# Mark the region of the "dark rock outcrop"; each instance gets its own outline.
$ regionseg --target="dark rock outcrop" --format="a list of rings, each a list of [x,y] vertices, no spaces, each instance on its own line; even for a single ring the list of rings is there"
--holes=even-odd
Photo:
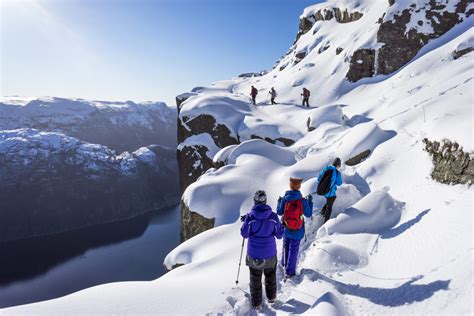
[[[350,158],[346,161],[345,160],[345,164],[349,166],[353,166],[358,164],[365,160],[366,158],[370,156],[371,152],[372,151],[368,149],[360,153],[355,156]]]
[[[230,131],[225,125],[217,124],[213,116],[203,114],[191,119],[184,117],[178,120],[178,140],[181,144],[189,137],[205,133],[209,134],[217,147],[223,148],[229,145],[238,144],[238,140],[230,135]],[[209,149],[204,146],[194,145],[192,146],[183,146],[177,153],[177,157],[179,168],[180,189],[182,193],[192,183],[196,181],[203,173],[213,166],[212,162],[212,158],[208,157],[206,153]]]
[[[326,8],[318,11],[308,16],[301,18],[299,24],[299,28],[294,44],[298,41],[300,37],[309,31],[313,26],[316,21],[328,21],[335,17],[337,22],[342,23],[348,23],[359,20],[363,15],[362,13],[357,11],[351,12],[347,10],[341,10],[337,8]]]
[[[356,64],[351,62],[350,68],[346,76],[349,81],[354,82],[364,78],[379,74],[387,75],[395,72],[415,57],[422,47],[426,45],[430,40],[440,37],[451,29],[456,25],[462,22],[465,16],[469,17],[474,11],[474,10],[467,10],[469,0],[460,0],[456,6],[455,12],[449,12],[445,10],[446,6],[434,0],[426,0],[423,5],[412,4],[397,14],[394,15],[392,19],[383,22],[383,18],[379,19],[380,25],[377,34],[377,41],[383,44],[376,53],[378,58],[369,58],[363,59],[363,64]],[[407,29],[414,12],[420,12],[422,9],[425,13],[425,17],[433,30],[431,33],[424,33],[418,32],[415,28]],[[358,60],[368,49],[363,48],[354,52],[351,60]],[[419,26],[423,25],[423,21],[416,22]]]
[[[179,167],[179,175],[180,191],[183,192],[189,185],[193,183],[203,174],[209,169],[214,167],[212,159],[207,156],[208,149],[204,146],[200,145],[195,145],[191,146],[184,146],[177,151],[177,155]]]
[[[259,72],[252,72],[239,74],[238,77],[244,78],[259,77],[264,75],[267,74],[267,71],[263,70]]]
[[[147,211],[159,209],[176,204],[179,199],[179,190],[177,180],[177,165],[174,151],[160,146],[150,146],[140,149],[133,153],[126,152],[118,156],[107,147],[83,142],[63,134],[40,132],[36,130],[25,129],[21,130],[0,132],[0,241],[12,240],[56,233],[133,217]]]
[[[339,55],[343,50],[343,48],[339,47],[337,47],[336,50],[336,55]]]
[[[326,44],[321,46],[318,51],[319,54],[323,53],[325,51],[330,48],[330,46],[327,42]]]
[[[238,139],[232,137],[229,129],[224,125],[218,124],[213,116],[205,114],[198,115],[200,116],[190,118],[183,116],[178,124],[178,142],[181,143],[187,138],[191,136],[206,133],[210,135],[218,147],[223,148],[229,145],[237,144],[239,143]]]
[[[213,116],[204,114],[191,118],[179,116],[182,105],[188,98],[194,95],[193,93],[180,95],[176,98],[178,114],[177,124],[178,138],[178,143],[183,143],[189,137],[205,133],[209,134],[217,147],[223,148],[229,145],[238,144],[239,140],[231,136],[230,130],[224,125],[218,124]],[[212,158],[207,156],[208,149],[203,145],[192,145],[188,146],[181,146],[177,151],[177,159],[179,167],[179,172],[180,186],[181,194],[192,183],[196,181],[204,172],[213,167]]]
[[[215,219],[213,218],[209,219],[203,216],[196,212],[190,210],[184,201],[182,200],[180,205],[181,227],[181,242],[191,238],[196,235],[202,232],[214,227]]]
[[[304,59],[306,55],[306,51],[301,51],[295,54],[295,56],[294,64],[300,63],[299,62],[303,59]]]
[[[256,135],[251,135],[251,139],[261,139],[273,144],[274,144],[278,141],[282,143],[286,146],[290,146],[294,144],[295,142],[296,141],[287,138],[281,137],[274,139],[272,139],[268,137],[263,137]]]
[[[452,55],[455,60],[473,51],[474,51],[474,47],[466,47],[466,48],[453,51]]]
[[[355,82],[363,78],[369,77],[373,76],[375,72],[374,68],[375,56],[375,50],[371,49],[360,49],[355,51],[351,58],[349,70],[345,77],[351,82]]]
[[[474,154],[470,153],[464,152],[462,147],[458,143],[447,140],[444,140],[440,142],[436,141],[431,141],[424,137],[423,142],[425,145],[425,150],[430,154],[433,159],[434,167],[431,176],[436,181],[447,184],[468,184],[470,185],[474,183]]]
[[[326,8],[318,11],[312,15],[313,19],[316,21],[324,21],[324,20],[328,21],[335,17],[337,22],[342,23],[348,23],[356,21],[363,17],[363,13],[356,11],[350,13],[347,9],[343,10],[337,8]]]
[[[334,15],[337,22],[342,23],[348,23],[356,21],[360,19],[363,15],[362,13],[357,11],[351,12],[349,12],[346,10],[341,11],[339,8],[334,8]]]

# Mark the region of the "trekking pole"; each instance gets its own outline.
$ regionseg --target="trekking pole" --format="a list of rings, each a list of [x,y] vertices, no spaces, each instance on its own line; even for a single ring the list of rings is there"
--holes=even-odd
[[[241,251],[240,256],[238,270],[236,281],[235,280],[236,286],[237,286],[239,282],[238,280],[239,278],[241,263],[243,252],[245,240],[245,238],[243,238],[242,241]]]
[[[285,284],[287,280],[286,269],[287,262],[286,259],[286,246],[285,237],[283,240],[283,261],[284,265],[283,263],[284,275],[284,282]]]
[[[304,233],[305,243],[307,241],[306,234],[306,221],[304,221]]]

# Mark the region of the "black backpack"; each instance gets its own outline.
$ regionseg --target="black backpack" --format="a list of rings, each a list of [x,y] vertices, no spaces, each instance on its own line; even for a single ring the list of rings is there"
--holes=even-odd
[[[328,194],[331,188],[331,181],[333,173],[333,169],[331,168],[330,168],[325,171],[318,184],[316,193],[319,195],[323,195]]]

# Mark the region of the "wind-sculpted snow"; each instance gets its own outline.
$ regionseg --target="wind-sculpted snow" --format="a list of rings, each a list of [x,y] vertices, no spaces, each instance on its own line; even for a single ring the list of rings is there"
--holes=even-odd
[[[310,114],[309,114],[307,123],[308,131],[312,131],[318,127],[323,123],[332,122],[341,125],[347,125],[348,119],[343,113],[342,107],[339,105],[329,105],[331,106],[326,106],[318,108],[311,110]]]
[[[382,232],[394,226],[400,221],[403,204],[394,200],[386,191],[380,190],[370,193],[357,203],[340,214],[335,218],[329,221],[317,234],[322,237],[326,234],[341,233],[347,234],[366,233],[375,233]]]
[[[332,292],[327,292],[321,296],[308,311],[306,311],[304,315],[315,315],[336,316],[347,316],[350,314],[346,310],[343,305],[339,300]]]

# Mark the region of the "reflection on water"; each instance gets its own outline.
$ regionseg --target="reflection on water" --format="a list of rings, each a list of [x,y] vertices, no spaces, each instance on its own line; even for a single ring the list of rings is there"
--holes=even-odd
[[[179,244],[179,212],[177,206],[147,214],[128,220],[96,226],[76,231],[56,235],[0,244],[0,308],[55,298],[96,285],[110,282],[140,280],[153,280],[164,274],[163,261],[167,253]]]

